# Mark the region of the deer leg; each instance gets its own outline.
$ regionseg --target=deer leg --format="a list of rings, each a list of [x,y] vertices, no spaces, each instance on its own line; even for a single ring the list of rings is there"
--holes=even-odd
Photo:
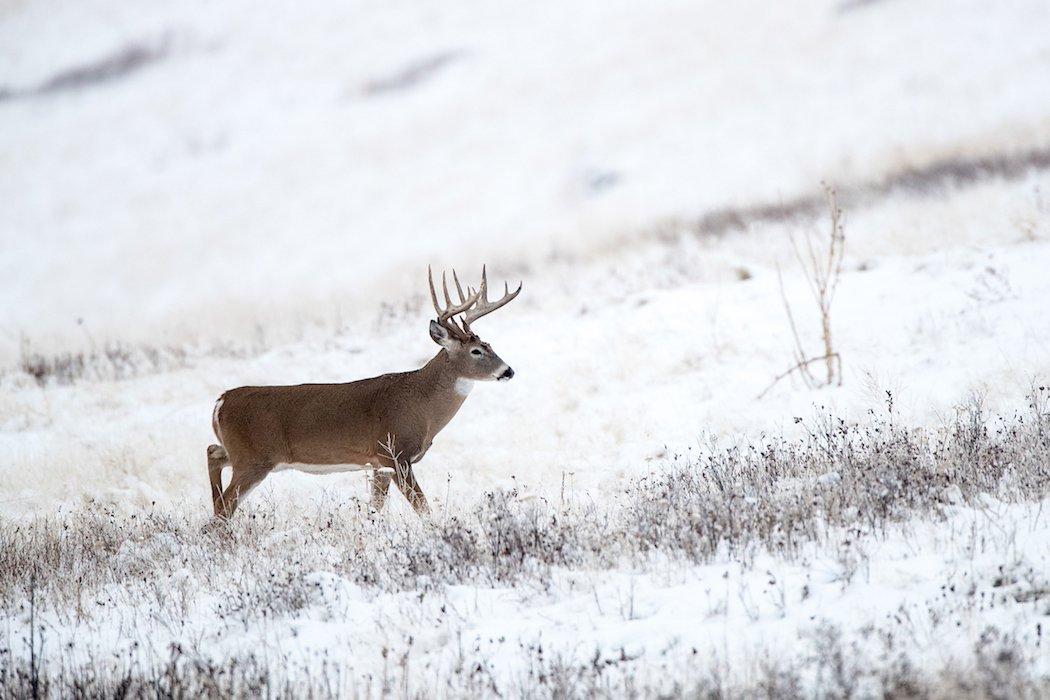
[[[220,496],[216,511],[216,516],[227,520],[232,516],[242,499],[246,497],[251,490],[261,482],[272,469],[272,465],[264,463],[256,463],[244,466],[233,464],[233,474],[229,484]]]
[[[397,465],[394,476],[396,484],[405,497],[419,515],[429,514],[431,511],[427,500],[416,480],[413,473],[411,463],[405,462]]]
[[[382,510],[388,493],[392,474],[392,469],[385,467],[380,467],[373,470],[371,481],[371,500],[370,505],[372,509],[378,512]]]
[[[207,448],[208,470],[214,511],[217,516],[220,514],[220,500],[222,496],[222,485],[221,481],[222,469],[229,463],[229,459],[225,449],[220,445],[213,444]]]

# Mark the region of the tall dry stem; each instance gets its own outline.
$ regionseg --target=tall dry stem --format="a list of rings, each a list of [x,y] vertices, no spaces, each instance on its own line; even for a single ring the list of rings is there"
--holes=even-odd
[[[831,309],[840,278],[844,256],[845,240],[841,209],[838,207],[835,189],[822,182],[829,216],[829,226],[826,236],[811,232],[804,234],[801,244],[795,235],[789,235],[795,257],[803,271],[805,279],[816,304],[820,320],[823,354],[811,355],[805,351],[790,303],[787,298],[779,265],[777,269],[779,288],[794,343],[793,354],[794,364],[787,370],[778,375],[757,398],[761,398],[783,378],[797,372],[808,387],[842,385],[841,355],[835,350],[832,336]],[[812,374],[811,365],[823,362],[826,376],[821,382]]]

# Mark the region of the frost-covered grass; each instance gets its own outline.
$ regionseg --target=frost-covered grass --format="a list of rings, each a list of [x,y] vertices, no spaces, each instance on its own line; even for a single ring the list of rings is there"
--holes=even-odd
[[[885,414],[854,423],[825,414],[806,422],[803,437],[705,448],[688,459],[669,462],[599,502],[572,497],[546,502],[501,490],[425,523],[329,500],[308,510],[270,503],[226,524],[211,523],[197,509],[162,506],[122,513],[91,503],[52,516],[0,521],[0,603],[8,632],[0,653],[0,680],[21,692],[131,694],[400,694],[507,694],[565,696],[683,691],[716,696],[768,691],[778,696],[912,691],[917,696],[985,695],[999,686],[1017,692],[1046,691],[1040,622],[1050,607],[1043,510],[1050,481],[1050,388],[1035,389],[1027,410],[1013,417],[989,417],[977,401],[937,430],[900,424],[889,401]],[[604,618],[613,618],[627,633],[636,621],[684,614],[703,597],[700,625],[741,612],[745,636],[773,620],[798,638],[798,648],[720,649],[703,633],[640,628],[635,638],[610,642]],[[529,622],[504,619],[539,607],[564,617],[581,605],[592,607],[577,643],[548,639]],[[931,581],[945,578],[938,601],[912,597],[899,556],[907,549],[946,564]],[[954,621],[982,631],[940,660],[923,660],[934,640],[917,636]],[[877,598],[844,616],[833,607],[866,590]],[[926,606],[911,639],[899,640],[899,621]],[[692,601],[682,611],[659,610],[663,598]],[[607,582],[625,578],[629,587],[610,591]],[[485,628],[500,629],[499,638],[485,638]]]

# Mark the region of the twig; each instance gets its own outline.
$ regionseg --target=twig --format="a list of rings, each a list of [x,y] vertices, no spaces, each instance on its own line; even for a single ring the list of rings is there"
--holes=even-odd
[[[805,372],[805,368],[812,363],[825,360],[831,360],[838,363],[839,370],[841,373],[841,359],[837,352],[829,356],[822,355],[803,360],[775,377],[774,380],[755,398],[761,399],[781,380],[796,371]]]

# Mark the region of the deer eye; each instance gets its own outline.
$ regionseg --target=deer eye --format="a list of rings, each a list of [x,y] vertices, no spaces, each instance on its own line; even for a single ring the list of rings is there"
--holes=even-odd
[[[481,350],[479,348],[476,348],[472,349],[471,354],[476,356],[480,356],[483,354]]]

